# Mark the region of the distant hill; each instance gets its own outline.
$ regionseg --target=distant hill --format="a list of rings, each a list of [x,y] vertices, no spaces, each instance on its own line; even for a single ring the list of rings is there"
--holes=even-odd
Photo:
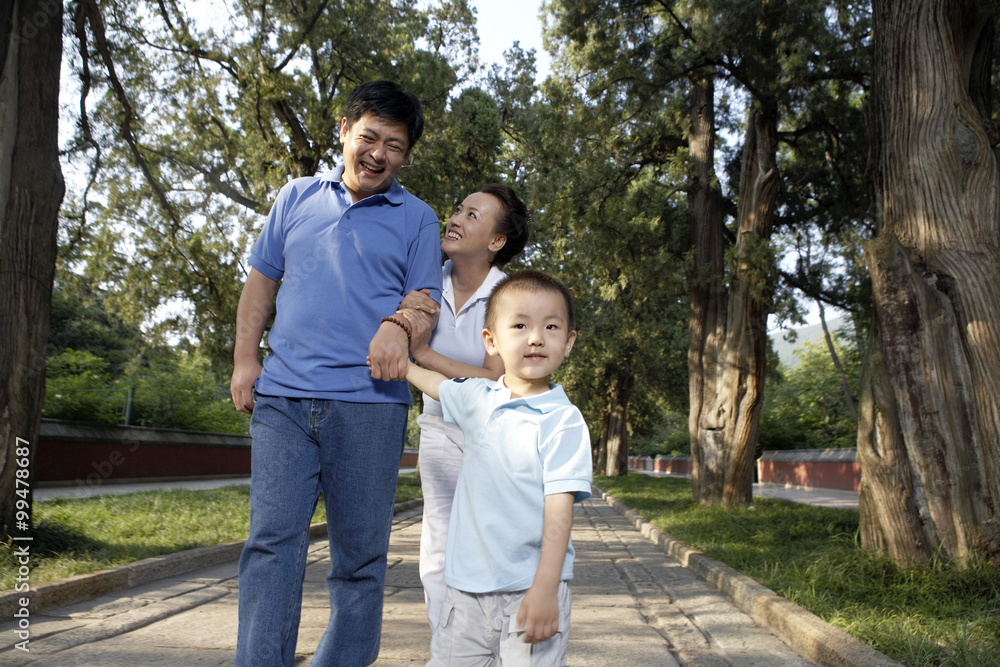
[[[776,330],[769,336],[783,366],[790,369],[798,364],[799,360],[795,353],[795,349],[807,341],[813,341],[822,344],[823,333],[821,324],[817,323],[793,329],[797,334],[795,342],[791,343],[785,340],[784,335],[790,330],[784,329]],[[850,325],[850,321],[842,317],[838,317],[828,320],[828,326],[831,332],[835,334],[839,329]]]

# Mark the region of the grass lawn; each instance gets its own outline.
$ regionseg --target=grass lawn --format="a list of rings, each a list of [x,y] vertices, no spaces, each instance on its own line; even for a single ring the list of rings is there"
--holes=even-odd
[[[60,499],[37,502],[33,504],[34,540],[31,545],[32,585],[120,565],[151,557],[246,538],[249,521],[249,485],[235,485],[216,489],[152,491],[78,499]],[[0,591],[13,590],[18,566],[11,544],[0,544]],[[422,496],[416,474],[399,475],[396,500],[401,502]],[[325,522],[325,509],[320,501],[312,522]]]
[[[665,533],[734,568],[907,666],[939,665],[1000,666],[1000,563],[973,562],[964,567],[942,562],[906,569],[898,568],[888,560],[861,550],[858,537],[859,511],[821,508],[774,499],[755,498],[750,509],[704,507],[692,502],[690,480],[674,478],[656,478],[632,472],[625,478],[596,477],[595,484],[628,506]]]

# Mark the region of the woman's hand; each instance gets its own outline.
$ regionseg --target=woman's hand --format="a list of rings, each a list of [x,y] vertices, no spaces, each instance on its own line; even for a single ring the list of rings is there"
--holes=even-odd
[[[422,311],[432,316],[436,315],[440,312],[440,307],[438,303],[429,297],[430,290],[411,291],[407,294],[399,305],[399,310],[404,310],[409,309]]]

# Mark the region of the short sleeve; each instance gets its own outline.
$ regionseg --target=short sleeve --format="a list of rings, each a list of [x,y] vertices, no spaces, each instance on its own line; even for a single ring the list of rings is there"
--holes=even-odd
[[[589,432],[582,416],[574,409],[579,418],[570,420],[547,438],[541,453],[542,458],[544,491],[545,495],[569,492],[574,493],[576,503],[585,500],[592,495],[592,459]]]
[[[284,276],[284,240],[285,234],[284,221],[288,203],[291,184],[286,184],[280,191],[270,211],[259,236],[252,249],[249,263],[262,274],[271,279],[277,281]]]
[[[451,423],[458,423],[455,415],[461,415],[461,378],[457,383],[455,379],[450,379],[440,384],[438,392],[439,394],[439,400],[442,406],[443,416],[444,421]]]
[[[430,292],[429,297],[440,303],[442,286],[440,225],[432,210],[424,203],[420,202],[422,210],[417,234],[408,248],[408,264],[403,294],[427,288]]]

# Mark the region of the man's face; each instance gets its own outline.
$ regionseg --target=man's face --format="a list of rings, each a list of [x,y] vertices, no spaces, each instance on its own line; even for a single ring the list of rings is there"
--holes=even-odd
[[[343,117],[340,132],[345,168],[342,181],[352,194],[355,202],[375,194],[385,192],[398,174],[399,170],[409,157],[410,151],[406,124],[383,118],[368,112],[349,127],[347,119]]]

